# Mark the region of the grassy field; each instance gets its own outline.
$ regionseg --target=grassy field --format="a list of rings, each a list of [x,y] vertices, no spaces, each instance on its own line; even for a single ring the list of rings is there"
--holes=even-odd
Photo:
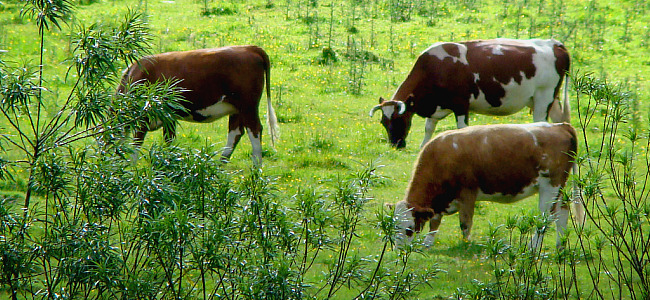
[[[370,260],[378,259],[383,245],[374,216],[385,204],[402,200],[423,134],[424,120],[416,117],[405,150],[396,151],[387,145],[385,132],[378,119],[367,115],[380,96],[388,99],[407,75],[418,54],[434,42],[497,38],[552,38],[562,41],[572,55],[572,70],[578,74],[588,73],[624,87],[638,98],[638,113],[647,129],[650,91],[650,5],[645,1],[518,0],[514,1],[397,1],[288,1],[188,1],[105,0],[101,1],[81,1],[67,25],[46,32],[44,75],[49,91],[45,93],[46,113],[54,115],[72,87],[72,78],[66,75],[71,49],[71,36],[79,25],[88,26],[92,23],[115,24],[129,9],[143,12],[153,35],[152,48],[153,53],[254,43],[266,50],[272,61],[271,79],[273,103],[280,122],[281,139],[273,150],[264,135],[264,175],[272,177],[277,198],[289,200],[306,186],[327,193],[341,179],[374,163],[378,177],[369,190],[370,201],[364,208],[362,221],[351,251]],[[411,296],[426,298],[447,298],[474,279],[485,282],[491,278],[494,269],[483,248],[492,224],[497,225],[512,217],[537,212],[536,197],[509,206],[480,203],[476,214],[472,242],[462,241],[456,216],[444,218],[435,246],[412,256],[408,268],[440,269],[438,276]],[[19,15],[23,3],[7,0],[0,3],[0,49],[6,50],[0,57],[5,62],[38,62],[38,29],[29,18]],[[176,144],[190,149],[210,145],[219,148],[225,145],[227,121],[220,120],[210,124],[181,123]],[[245,136],[225,169],[238,181],[250,166],[250,143]],[[526,110],[507,118],[471,115],[470,124],[513,123],[532,122],[532,117]],[[0,183],[4,194],[22,193],[28,178],[16,168],[16,180]],[[595,121],[587,127],[586,136],[597,146],[602,129]],[[163,142],[159,131],[149,135],[144,148]],[[355,297],[359,291],[342,289],[334,298],[345,299]],[[439,123],[437,132],[455,128],[452,117]],[[545,242],[547,252],[554,252],[555,235],[552,230]],[[574,126],[578,126],[576,93],[571,90]],[[336,54],[327,61],[324,49],[332,49]],[[315,271],[310,282],[318,282],[323,275]],[[397,251],[389,251],[390,262],[397,259]],[[592,297],[586,285],[580,297]],[[263,101],[259,111],[267,111]]]

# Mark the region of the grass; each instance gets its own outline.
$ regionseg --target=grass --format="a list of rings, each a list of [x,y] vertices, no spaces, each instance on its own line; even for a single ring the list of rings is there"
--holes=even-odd
[[[571,1],[567,0],[535,1],[411,1],[409,6],[391,7],[392,1],[371,1],[358,4],[353,17],[349,2],[315,1],[316,7],[309,6],[309,1],[156,1],[107,0],[79,6],[70,24],[111,23],[128,9],[144,10],[154,35],[153,53],[240,44],[255,44],[264,48],[272,59],[271,77],[273,102],[280,121],[281,139],[273,150],[264,135],[264,174],[276,177],[276,187],[282,199],[288,199],[304,186],[322,187],[374,160],[383,166],[378,172],[383,178],[370,190],[373,198],[366,211],[369,224],[374,212],[403,197],[423,134],[424,120],[415,118],[406,149],[397,151],[387,146],[385,133],[377,119],[368,117],[368,112],[380,96],[389,97],[409,72],[418,54],[434,42],[502,37],[521,38],[555,38],[565,43],[573,58],[572,69],[592,73],[613,82],[624,83],[640,100],[639,111],[647,117],[650,94],[650,29],[650,4],[643,1]],[[444,218],[435,245],[414,257],[411,266],[430,266],[444,270],[421,297],[449,297],[471,277],[483,281],[493,272],[479,245],[486,241],[488,224],[500,224],[509,216],[525,214],[536,211],[536,197],[509,206],[483,203],[475,218],[472,242],[462,241],[456,216]],[[0,55],[3,61],[34,61],[38,51],[37,44],[30,38],[38,35],[32,21],[19,16],[21,4],[14,1],[3,1],[0,5],[0,48],[9,51]],[[65,26],[46,35],[45,79],[52,89],[45,95],[50,107],[55,107],[70,88],[70,79],[66,77],[65,61],[70,51],[69,36],[74,30]],[[225,119],[209,124],[181,123],[176,143],[190,148],[213,143],[217,148],[225,145],[227,127]],[[380,236],[371,225],[360,228],[358,243],[353,246],[361,255],[376,255],[381,247]],[[345,59],[350,38],[355,39],[357,47],[378,57],[378,62],[368,62],[361,70],[363,77],[350,75],[351,70],[360,70],[357,64]],[[250,166],[250,144],[245,136],[226,167],[234,172]],[[533,117],[525,111],[509,117],[471,116],[470,124],[506,123],[528,123]],[[339,61],[328,65],[318,64],[324,47],[329,47],[338,53]],[[145,147],[162,142],[161,131],[149,134]],[[456,126],[451,117],[439,123],[437,131],[452,129]],[[19,187],[9,183],[2,183],[3,193],[14,193]],[[546,238],[547,251],[552,252],[555,238],[552,232]],[[359,92],[350,90],[351,80],[362,80]],[[586,134],[593,137],[600,131],[594,124]],[[574,116],[578,104],[572,94]],[[263,100],[259,111],[266,112]]]

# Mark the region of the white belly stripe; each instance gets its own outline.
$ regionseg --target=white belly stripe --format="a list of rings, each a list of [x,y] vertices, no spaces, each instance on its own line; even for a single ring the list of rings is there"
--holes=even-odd
[[[200,110],[197,110],[196,113],[200,114],[207,119],[197,122],[211,122],[215,120],[231,114],[237,113],[238,111],[233,105],[222,101],[220,101],[217,103]],[[186,119],[186,121],[194,121],[191,116]]]

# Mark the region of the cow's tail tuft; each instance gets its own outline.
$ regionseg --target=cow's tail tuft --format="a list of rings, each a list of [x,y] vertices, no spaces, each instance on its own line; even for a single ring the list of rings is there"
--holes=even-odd
[[[272,147],[275,147],[275,144],[279,137],[279,127],[277,117],[274,109],[271,102],[271,95],[270,91],[271,87],[270,80],[270,60],[267,54],[262,50],[261,52],[264,60],[265,76],[266,83],[267,109],[267,121],[271,143]]]
[[[563,97],[562,116],[563,122],[569,123],[570,124],[571,123],[571,119],[570,112],[571,111],[569,97],[568,93],[569,89],[569,73],[565,74],[565,80]]]

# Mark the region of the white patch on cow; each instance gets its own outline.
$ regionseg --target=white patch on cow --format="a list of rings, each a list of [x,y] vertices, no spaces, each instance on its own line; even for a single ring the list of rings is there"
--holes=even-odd
[[[523,188],[519,193],[515,195],[499,193],[487,194],[483,191],[479,189],[479,191],[477,194],[477,201],[483,201],[500,203],[507,204],[513,203],[521,200],[535,194],[539,191],[539,180],[544,177],[540,175],[537,179],[533,180],[531,184]]]
[[[488,145],[489,143],[489,139],[487,135],[483,137],[483,143],[484,145]]]
[[[454,43],[446,43],[448,44],[452,44],[458,48],[459,52],[459,57],[453,56],[446,52],[444,48],[442,47],[443,43],[435,43],[423,52],[428,54],[434,56],[440,60],[444,60],[446,58],[452,58],[452,63],[456,63],[460,61],[463,64],[468,65],[467,56],[467,49],[465,45]]]
[[[382,111],[385,117],[389,119],[391,119],[391,118],[395,111],[395,107],[392,105],[388,105],[390,106],[384,106],[382,107]]]
[[[504,54],[502,50],[502,46],[498,44],[493,47],[492,48],[492,54],[495,55],[504,55]]]
[[[556,124],[554,124],[546,122],[536,122],[532,123],[528,123],[516,124],[511,124],[522,128],[526,128],[545,127],[549,127],[556,126]]]
[[[443,109],[442,107],[438,106],[437,105],[435,112],[428,118],[433,118],[439,120],[443,119],[453,112],[452,110],[448,109]]]
[[[478,73],[473,73],[475,82],[478,82],[480,79],[480,74]]]
[[[525,127],[523,127],[524,130],[528,133],[529,133],[533,140],[535,147],[539,147],[539,145],[538,140],[536,135],[527,128]]]
[[[460,149],[459,148],[458,144],[454,141],[453,143],[452,141],[452,147],[456,150]]]
[[[196,113],[200,114],[206,118],[205,120],[200,120],[198,121],[193,119],[191,115],[185,119],[187,121],[192,121],[205,123],[206,122],[211,122],[225,116],[233,114],[239,112],[232,104],[221,101],[216,103],[203,109],[197,110]]]
[[[415,226],[414,218],[412,213],[412,209],[409,209],[406,201],[400,201],[395,204],[394,212],[394,216],[396,220],[398,229],[395,240],[395,245],[398,247],[411,243],[413,239],[415,233],[409,237],[406,233],[407,233],[407,229],[414,230]]]

